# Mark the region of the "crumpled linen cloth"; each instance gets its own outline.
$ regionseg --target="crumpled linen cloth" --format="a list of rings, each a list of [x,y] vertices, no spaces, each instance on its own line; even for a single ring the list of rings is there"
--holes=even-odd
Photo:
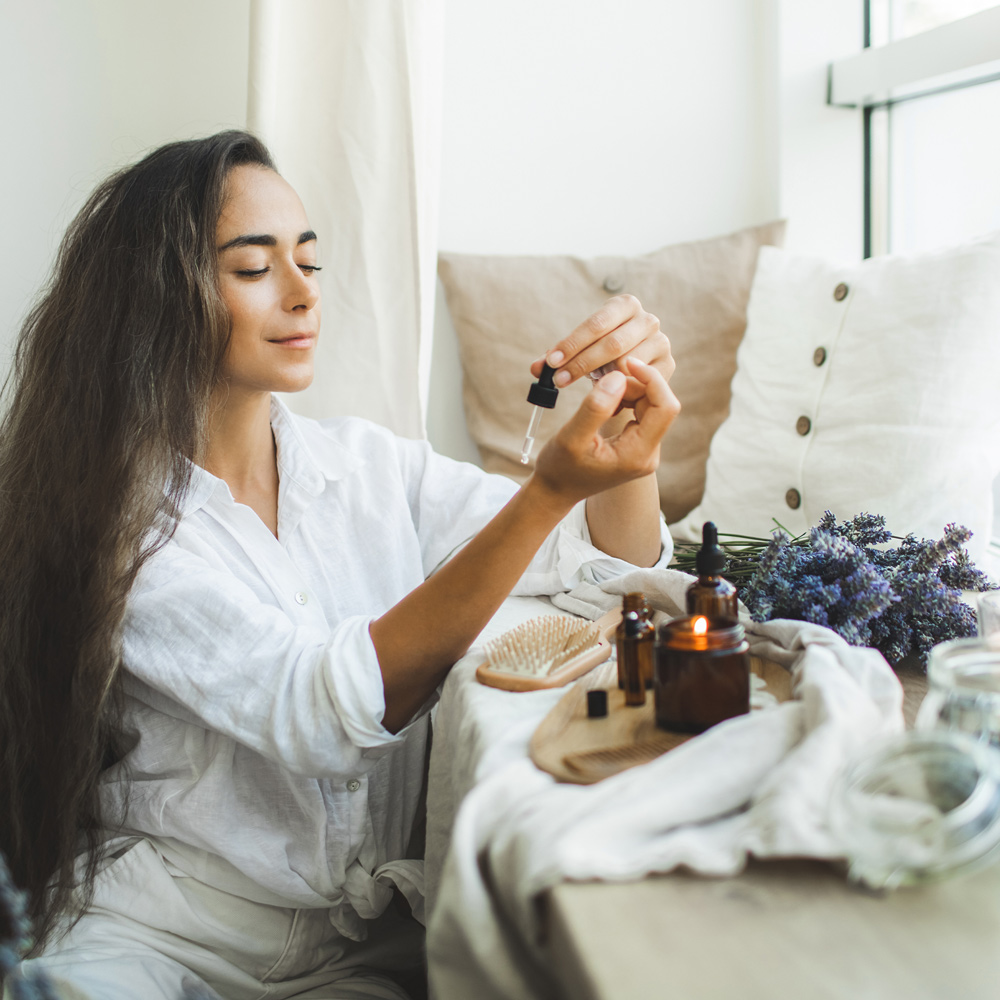
[[[793,671],[793,700],[727,721],[650,762],[589,786],[560,784],[527,758],[529,740],[541,719],[569,689],[513,694],[484,687],[475,680],[475,668],[483,659],[481,643],[545,609],[527,599],[507,603],[476,646],[452,671],[438,707],[430,769],[427,852],[429,973],[434,1000],[531,1000],[559,996],[540,944],[539,894],[564,880],[630,880],[683,867],[710,876],[735,875],[749,857],[803,856],[833,860],[844,853],[827,823],[828,799],[838,771],[868,740],[902,731],[902,688],[879,652],[850,646],[829,629],[790,620],[756,624],[744,618],[752,651]],[[562,609],[593,618],[619,605],[621,594],[642,589],[654,608],[679,615],[691,576],[672,570],[638,570],[599,586],[585,584],[551,600]]]

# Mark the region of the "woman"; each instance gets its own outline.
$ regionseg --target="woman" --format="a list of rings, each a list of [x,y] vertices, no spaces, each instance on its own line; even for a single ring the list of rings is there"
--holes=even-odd
[[[653,477],[660,439],[680,407],[665,382],[674,364],[657,322],[629,297],[614,299],[547,354],[563,384],[609,362],[617,362],[539,458],[523,489],[354,418],[317,423],[293,416],[271,394],[309,385],[319,329],[316,241],[300,202],[254,136],[229,132],[163,147],[101,185],[69,228],[49,290],[26,321],[18,349],[13,396],[0,439],[0,585],[5,603],[0,631],[3,749],[0,843],[17,881],[30,892],[38,937],[32,962],[73,998],[179,997],[188,986],[207,984],[226,997],[405,997],[385,972],[404,965],[407,925],[389,905],[396,889],[415,903],[421,892],[420,864],[408,857],[426,749],[427,711],[441,682],[509,592],[556,593],[582,574],[597,578],[670,556]]]

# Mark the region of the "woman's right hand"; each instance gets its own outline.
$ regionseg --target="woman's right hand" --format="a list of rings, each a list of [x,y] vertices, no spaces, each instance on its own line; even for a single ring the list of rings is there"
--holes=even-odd
[[[599,380],[584,399],[576,413],[545,446],[539,454],[533,476],[529,482],[554,494],[564,502],[572,503],[654,472],[659,464],[660,441],[680,411],[680,403],[658,370],[634,358],[627,358],[629,374],[644,387],[644,394],[634,404],[634,418],[617,434],[606,439],[599,433],[601,426],[615,414],[626,390],[626,376],[620,371],[612,371]]]

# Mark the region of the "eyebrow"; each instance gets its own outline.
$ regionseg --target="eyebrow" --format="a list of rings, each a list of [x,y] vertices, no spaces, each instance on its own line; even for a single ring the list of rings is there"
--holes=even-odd
[[[267,234],[247,234],[235,237],[218,248],[219,253],[235,248],[250,246],[277,246],[277,240],[275,236]],[[310,230],[301,233],[297,240],[297,246],[317,239],[316,233]]]

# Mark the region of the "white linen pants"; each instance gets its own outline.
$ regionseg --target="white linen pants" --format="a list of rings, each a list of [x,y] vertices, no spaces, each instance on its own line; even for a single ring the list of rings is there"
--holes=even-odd
[[[64,1000],[184,1000],[185,996],[212,996],[203,987],[207,986],[225,1000],[280,1000],[293,997],[311,1000],[408,1000],[408,994],[386,972],[411,972],[420,961],[422,928],[390,907],[380,919],[369,924],[369,940],[357,944],[337,934],[324,909],[289,909],[261,904],[212,888],[169,867],[149,840],[140,840],[98,874],[93,905],[64,937],[51,943],[40,957],[23,963],[24,972],[44,971]]]

